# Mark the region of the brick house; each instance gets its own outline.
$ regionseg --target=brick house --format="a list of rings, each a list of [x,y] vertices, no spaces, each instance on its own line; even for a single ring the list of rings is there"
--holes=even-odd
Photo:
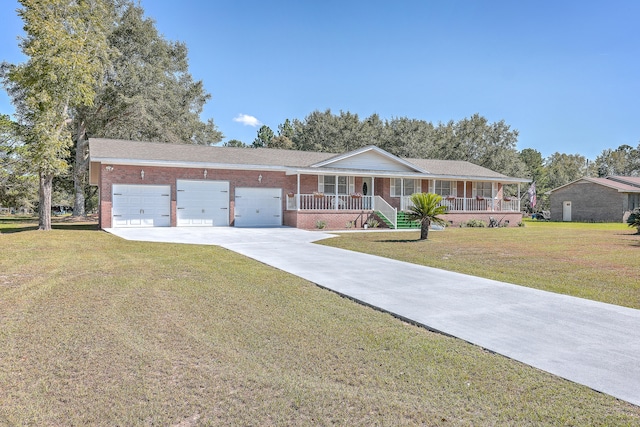
[[[504,185],[512,185],[520,195],[520,185],[529,180],[509,177],[468,162],[401,158],[374,146],[364,147],[347,153],[337,154],[289,150],[219,147],[154,143],[92,138],[90,142],[90,184],[98,187],[100,228],[159,226],[287,226],[312,229],[322,222],[329,230],[363,226],[370,217],[392,228],[401,228],[403,212],[409,207],[409,196],[416,192],[434,192],[443,196],[443,202],[449,209],[446,219],[453,225],[473,218],[488,221],[491,216],[515,226],[522,219],[519,197],[504,197]]]
[[[551,220],[557,221],[608,222],[624,222],[628,216],[630,211],[640,206],[640,177],[609,176],[605,178],[595,178],[585,177],[549,191],[550,199]]]

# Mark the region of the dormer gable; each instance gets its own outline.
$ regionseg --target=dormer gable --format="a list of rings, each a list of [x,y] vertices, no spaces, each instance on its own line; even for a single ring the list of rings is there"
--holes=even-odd
[[[363,170],[372,170],[401,172],[428,173],[428,172],[407,161],[396,156],[378,147],[371,145],[352,151],[338,155],[318,163],[311,165],[312,168],[325,168],[340,169]]]

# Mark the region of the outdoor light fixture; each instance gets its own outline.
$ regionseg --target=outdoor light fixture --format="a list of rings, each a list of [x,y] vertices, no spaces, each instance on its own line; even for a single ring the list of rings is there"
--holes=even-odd
[[[261,174],[260,174],[258,178],[258,182],[261,183],[262,182],[262,178],[263,178]]]
[[[114,167],[113,169],[113,166],[109,165],[107,166],[106,166],[105,170],[109,172],[113,171]]]
[[[206,169],[203,171],[203,175],[206,180],[206,178],[208,173]]]
[[[141,179],[144,180],[144,174],[145,176],[144,170],[141,170],[140,175],[141,175]]]

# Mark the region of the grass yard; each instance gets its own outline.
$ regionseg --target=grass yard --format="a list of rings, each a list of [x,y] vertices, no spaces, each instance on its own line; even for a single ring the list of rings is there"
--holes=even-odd
[[[604,224],[560,223],[528,221],[523,228],[449,228],[442,232],[429,232],[429,241],[419,241],[419,232],[347,233],[338,238],[323,240],[320,244],[343,248],[497,280],[574,296],[640,309],[640,237],[635,231],[624,224]]]
[[[120,425],[124,426],[277,425],[413,425],[442,426],[513,425],[583,426],[640,425],[640,408],[457,340],[421,329],[317,287],[305,281],[217,247],[131,242],[95,230],[95,225],[59,225],[53,232],[23,231],[29,224],[0,223],[0,425]],[[416,246],[415,242],[377,242],[382,239],[404,240],[411,235],[363,234],[338,239],[363,244],[361,238],[386,247]],[[459,233],[491,239],[488,230],[446,230],[420,248],[447,246]],[[489,230],[497,234],[522,233],[530,237],[536,226],[520,230]],[[619,230],[613,233],[631,246],[625,248],[637,255],[639,248]]]

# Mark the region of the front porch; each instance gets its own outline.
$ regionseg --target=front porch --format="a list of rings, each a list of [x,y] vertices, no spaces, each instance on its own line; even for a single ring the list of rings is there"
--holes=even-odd
[[[285,224],[306,228],[317,228],[316,224],[323,223],[328,228],[335,229],[363,227],[368,219],[378,217],[380,222],[391,228],[399,228],[399,213],[408,211],[411,205],[410,196],[399,197],[400,208],[396,208],[380,196],[347,195],[335,194],[330,195],[317,192],[306,194],[300,194],[290,193],[286,195],[286,201]],[[508,221],[508,225],[516,225],[522,218],[520,211],[520,200],[516,198],[453,197],[449,196],[442,199],[441,204],[449,208],[445,218],[450,224],[455,226],[470,219],[479,219],[488,223],[491,216],[502,222]]]

